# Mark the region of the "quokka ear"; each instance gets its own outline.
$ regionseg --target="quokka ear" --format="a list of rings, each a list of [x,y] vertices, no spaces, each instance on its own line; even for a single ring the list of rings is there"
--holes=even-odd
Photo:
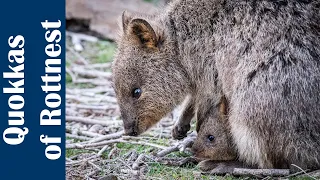
[[[129,30],[129,35],[134,37],[134,38],[137,42],[140,45],[147,48],[157,48],[158,41],[157,38],[156,34],[154,30],[151,26],[146,20],[140,19],[134,19],[129,23],[128,32]]]
[[[133,18],[131,15],[129,15],[127,11],[123,11],[122,16],[122,24],[123,32],[125,33],[127,31],[128,25]]]

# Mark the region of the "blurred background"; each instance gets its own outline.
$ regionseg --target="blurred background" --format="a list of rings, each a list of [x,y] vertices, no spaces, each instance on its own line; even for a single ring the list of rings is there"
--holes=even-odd
[[[117,22],[121,16],[122,12],[126,10],[129,12],[150,15],[155,13],[157,9],[165,7],[169,0],[66,0],[66,8],[67,30],[74,32],[79,32],[93,35],[101,38],[107,40],[113,41],[117,34],[118,26]]]

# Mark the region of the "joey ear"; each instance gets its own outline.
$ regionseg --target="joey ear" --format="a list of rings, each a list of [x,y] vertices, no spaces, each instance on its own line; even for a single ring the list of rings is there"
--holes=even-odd
[[[219,113],[222,117],[222,119],[227,119],[225,118],[223,117],[227,115],[229,110],[228,103],[228,102],[225,96],[222,96],[220,100],[219,107]]]
[[[130,14],[129,15],[127,11],[123,11],[122,16],[122,25],[123,31],[124,33],[128,30],[127,29],[129,23],[133,18]]]
[[[134,19],[130,22],[129,27],[129,34],[134,37],[137,42],[140,45],[144,47],[151,48],[157,48],[157,44],[158,42],[156,34],[154,30],[151,26],[146,20],[140,19]]]
[[[196,123],[196,132],[199,133],[201,125],[203,124],[204,120],[205,119],[201,118],[197,120]]]

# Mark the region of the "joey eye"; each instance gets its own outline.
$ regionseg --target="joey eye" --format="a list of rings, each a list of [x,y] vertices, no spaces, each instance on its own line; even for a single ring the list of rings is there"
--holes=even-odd
[[[132,97],[137,98],[139,98],[141,96],[142,90],[139,88],[135,88],[132,92]]]
[[[208,135],[207,138],[209,141],[213,141],[215,139],[213,135]]]

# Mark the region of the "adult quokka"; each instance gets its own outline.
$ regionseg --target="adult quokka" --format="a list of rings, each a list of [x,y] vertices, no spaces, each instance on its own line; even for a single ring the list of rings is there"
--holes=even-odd
[[[113,66],[113,72],[116,95],[119,103],[124,124],[125,131],[130,135],[139,135],[156,123],[168,113],[188,95],[192,97],[188,109],[195,115],[198,120],[205,119],[211,107],[219,101],[220,93],[224,94],[229,104],[229,111],[228,115],[231,136],[235,146],[239,159],[250,165],[256,165],[261,168],[286,168],[293,164],[310,169],[320,168],[320,1],[302,0],[203,0],[192,1],[187,0],[176,0],[171,3],[166,10],[157,16],[143,17],[123,14],[121,36],[118,41],[118,49]],[[186,134],[188,126],[182,129],[180,125],[188,124],[189,117],[186,121],[182,119],[175,129],[181,129],[177,133]]]

